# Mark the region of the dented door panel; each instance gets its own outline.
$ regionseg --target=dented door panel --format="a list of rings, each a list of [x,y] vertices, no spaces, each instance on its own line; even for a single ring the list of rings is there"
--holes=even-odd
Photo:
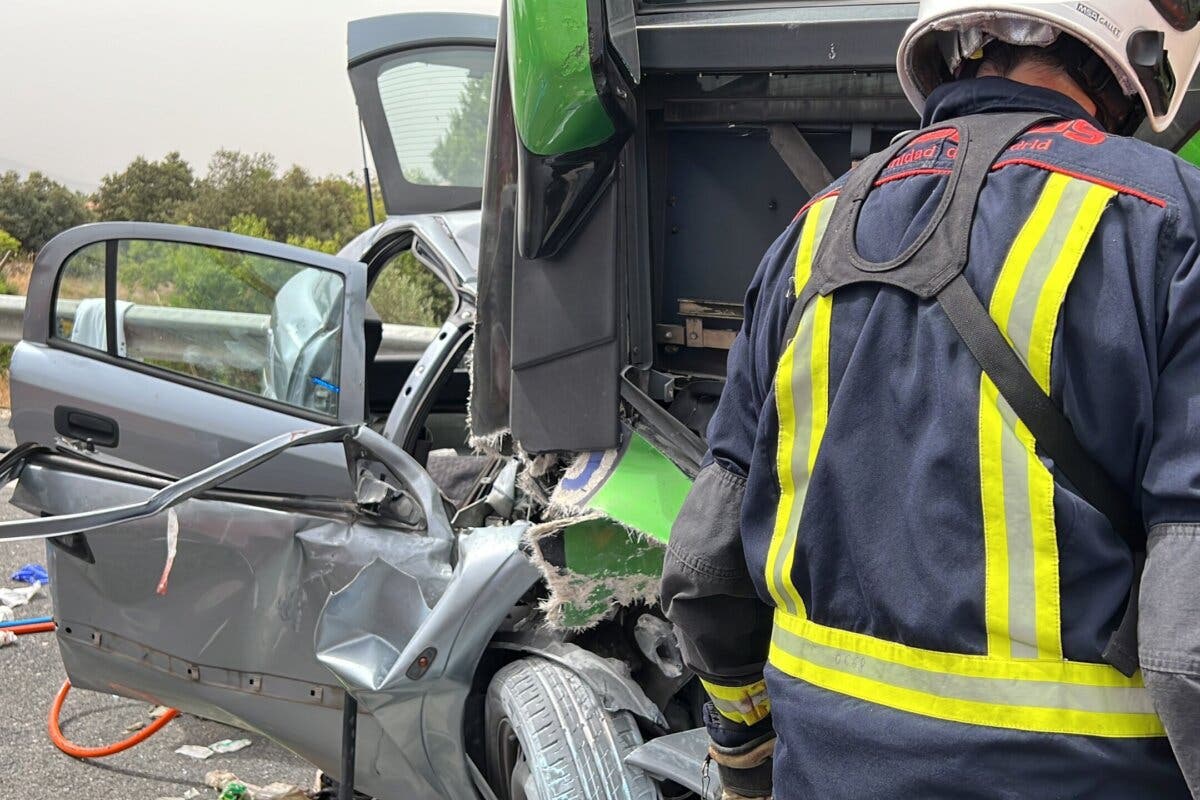
[[[57,516],[0,524],[0,538],[33,538],[69,534],[86,536],[88,559],[51,545],[48,556],[62,658],[74,685],[165,704],[267,735],[336,776],[344,692],[335,674],[361,698],[357,784],[362,790],[384,797],[474,797],[463,742],[463,709],[480,655],[502,618],[539,575],[518,547],[523,527],[486,529],[455,539],[435,485],[410,456],[367,428],[345,427],[276,438],[158,490],[106,475],[46,466],[33,459],[18,466],[17,506]],[[342,440],[359,492],[358,509],[336,514],[328,502],[314,501],[319,511],[279,510],[210,496],[224,481],[301,445],[322,445]],[[394,666],[428,650],[432,653],[427,670],[413,677],[380,672],[389,652]],[[157,592],[167,552],[168,516],[178,521],[178,550],[163,593]],[[421,525],[380,521],[389,499],[401,509],[415,509]],[[317,635],[327,600],[338,619]],[[368,639],[381,646],[360,653],[347,637]],[[341,645],[330,665],[324,647],[329,640]],[[383,682],[357,681],[354,676],[389,675]],[[313,639],[320,638],[323,655],[319,660]]]
[[[346,520],[328,519],[225,502],[189,499],[176,507],[181,538],[165,596],[154,592],[166,551],[164,514],[87,533],[94,565],[54,547],[47,548],[60,647],[67,672],[76,686],[140,698],[243,727],[271,737],[323,769],[337,772],[343,690],[315,657],[313,646],[314,625],[329,594],[350,582],[360,567],[379,557],[420,578],[429,597],[438,597],[450,579],[450,542]],[[63,492],[64,474],[35,466],[25,469],[14,501],[19,505],[45,507],[58,498],[57,512],[68,513],[144,500],[151,491],[95,478],[70,477],[71,492]],[[365,714],[359,728],[359,786],[380,796],[414,796],[394,786],[412,787],[399,760],[382,769],[375,759],[386,749],[379,727]]]

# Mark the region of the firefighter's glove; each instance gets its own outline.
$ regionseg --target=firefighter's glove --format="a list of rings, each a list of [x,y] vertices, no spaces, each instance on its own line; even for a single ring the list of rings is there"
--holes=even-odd
[[[776,738],[773,731],[757,738],[746,744],[734,747],[724,747],[714,742],[710,744],[709,757],[717,766],[723,790],[722,800],[769,800],[772,792],[772,765]]]
[[[708,762],[716,764],[723,789],[722,800],[769,800],[772,793],[772,777],[773,755],[776,738],[771,718],[767,717],[749,726],[734,722],[718,713],[711,702],[704,705],[704,718],[710,739]]]

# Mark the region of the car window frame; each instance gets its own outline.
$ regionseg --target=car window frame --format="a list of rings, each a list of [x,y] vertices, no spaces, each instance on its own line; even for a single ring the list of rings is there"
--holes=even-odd
[[[474,14],[446,14],[464,18],[461,32],[415,39],[380,48],[351,58],[348,67],[349,80],[356,98],[361,123],[369,145],[388,215],[426,214],[481,208],[483,187],[445,186],[412,183],[405,178],[377,83],[381,68],[395,58],[433,50],[474,48],[488,51],[494,59],[497,34],[485,35],[480,27],[485,20],[493,19]]]
[[[50,241],[37,256],[28,292],[23,340],[82,356],[173,383],[309,421],[325,424],[353,424],[362,422],[365,397],[365,340],[363,316],[366,293],[366,266],[359,262],[276,242],[210,229],[150,223],[96,223],[67,230]],[[116,323],[117,264],[116,253],[120,241],[156,241],[205,247],[237,253],[266,257],[339,274],[343,282],[338,413],[334,416],[117,355],[117,338],[111,335]],[[65,269],[79,252],[98,243],[106,244],[105,283],[106,350],[102,350],[64,339],[57,334],[57,305],[59,288]]]

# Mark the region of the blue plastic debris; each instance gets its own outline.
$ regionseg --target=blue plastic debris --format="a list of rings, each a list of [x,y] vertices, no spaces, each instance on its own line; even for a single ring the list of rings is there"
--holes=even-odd
[[[340,388],[339,386],[317,376],[311,376],[310,380],[316,386],[327,389],[335,394],[340,394]]]
[[[39,564],[25,564],[10,576],[10,580],[31,584],[38,582],[46,586],[49,582],[48,572],[45,567]]]

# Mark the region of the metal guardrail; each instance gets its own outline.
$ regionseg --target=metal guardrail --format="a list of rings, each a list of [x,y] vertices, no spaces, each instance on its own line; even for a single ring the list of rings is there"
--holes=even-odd
[[[153,306],[133,305],[124,315],[124,330],[128,351],[141,359],[169,360],[195,364],[221,364],[243,369],[258,369],[266,362],[268,315]],[[438,334],[435,328],[385,323],[378,357],[418,358]],[[0,294],[0,344],[15,344],[22,339],[25,296]],[[78,302],[61,300],[56,310],[60,316],[73,318]]]

